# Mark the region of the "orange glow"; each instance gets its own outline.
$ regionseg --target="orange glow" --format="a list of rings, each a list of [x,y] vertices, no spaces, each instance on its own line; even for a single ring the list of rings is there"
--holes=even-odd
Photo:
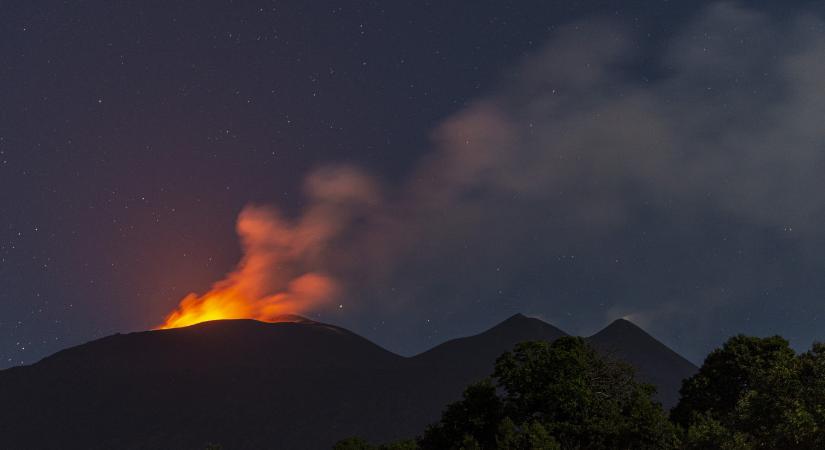
[[[239,216],[236,228],[241,239],[244,255],[237,267],[222,280],[214,284],[210,291],[202,295],[191,293],[181,300],[176,309],[167,315],[159,329],[183,327],[210,320],[243,318],[274,322],[289,320],[281,317],[290,314],[301,314],[332,298],[338,290],[335,282],[331,277],[316,271],[307,271],[306,267],[314,261],[331,233],[327,231],[331,228],[327,223],[333,223],[329,214],[320,214],[316,211],[308,220],[291,223],[282,219],[275,209],[251,206],[244,209]]]
[[[225,281],[219,283],[209,292],[201,296],[192,293],[183,298],[177,308],[166,317],[159,329],[183,327],[210,320],[246,318],[269,322],[295,321],[288,315],[301,313],[315,305],[322,299],[329,297],[335,290],[333,282],[322,275],[309,273],[297,278],[291,282],[287,291],[256,299],[250,299],[239,292],[238,288]]]
[[[290,220],[282,217],[278,210],[272,207],[249,205],[241,211],[236,224],[236,230],[241,240],[243,257],[235,269],[203,295],[191,293],[181,300],[158,328],[173,328],[187,326],[210,320],[247,318],[273,322],[296,320],[284,315],[305,313],[335,298],[340,290],[337,283],[325,270],[335,258],[327,258],[331,245],[352,226],[357,215],[381,201],[378,188],[372,180],[356,169],[345,166],[320,168],[307,178],[305,188],[308,203],[300,216]]]

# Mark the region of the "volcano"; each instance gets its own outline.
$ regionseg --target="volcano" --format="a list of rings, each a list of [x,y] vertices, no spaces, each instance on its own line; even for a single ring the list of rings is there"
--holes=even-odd
[[[697,367],[689,361],[660,342],[636,325],[626,319],[618,319],[594,335],[587,338],[588,342],[596,349],[607,355],[631,364],[636,370],[639,380],[649,383],[657,387],[656,397],[665,407],[674,407],[678,401],[682,380],[691,376],[697,371]]]
[[[449,341],[419,355],[407,358],[394,354],[345,329],[299,317],[274,324],[248,320],[226,320],[206,322],[188,327],[114,335],[61,351],[33,365],[0,370],[0,448],[57,448],[66,449],[155,448],[202,449],[209,443],[219,443],[225,448],[328,448],[340,438],[356,435],[379,441],[413,436],[438,417],[445,404],[458,398],[466,384],[490,374],[496,357],[518,342],[529,340],[554,340],[566,333],[537,319],[517,315],[478,335]],[[589,339],[595,345],[637,366],[640,378],[655,383],[666,406],[672,406],[681,379],[692,374],[696,368],[633,324],[615,323]]]

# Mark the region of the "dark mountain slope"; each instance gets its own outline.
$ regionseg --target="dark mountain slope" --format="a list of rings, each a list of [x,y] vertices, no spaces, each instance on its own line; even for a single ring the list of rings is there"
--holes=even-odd
[[[342,328],[312,322],[271,324],[245,320],[207,322],[191,327],[112,336],[60,352],[34,365],[0,372],[0,448],[149,448],[202,449],[207,442],[219,442],[226,448],[326,448],[341,436],[359,434],[385,438],[409,432],[389,419],[406,401],[400,372],[405,360]]]
[[[412,358],[412,362],[432,374],[436,374],[449,393],[461,392],[461,386],[452,386],[450,382],[467,384],[467,380],[477,380],[491,375],[496,359],[503,353],[512,349],[517,343],[532,340],[543,340],[552,341],[567,334],[561,330],[538,319],[527,317],[521,314],[517,314],[484,332],[477,335],[450,340]]]
[[[426,410],[431,411],[427,422],[432,422],[438,419],[443,408],[447,404],[460,398],[466,386],[470,383],[491,375],[497,357],[514,347],[517,343],[530,340],[554,340],[566,334],[562,331],[540,320],[516,314],[497,325],[477,335],[450,340],[414,357],[410,358],[411,366],[410,373],[424,382],[413,383],[414,389],[422,399],[426,399],[427,405]]]
[[[450,340],[414,357],[415,361],[422,364],[451,367],[468,371],[478,376],[488,376],[492,369],[491,363],[504,352],[511,350],[516,343],[531,340],[543,340],[552,341],[567,334],[561,330],[538,319],[527,317],[521,314],[516,314],[490,329],[477,335]]]
[[[490,375],[496,358],[504,352],[512,349],[516,343],[531,340],[541,340],[552,341],[567,334],[561,330],[540,320],[517,314],[498,325],[478,335],[451,340],[413,358],[414,361],[427,367],[427,371],[437,376],[445,390],[444,395],[461,391],[461,383],[466,384],[466,380],[476,380]],[[668,409],[676,405],[682,380],[690,376],[698,370],[694,365],[630,322],[622,319],[615,321],[603,330],[587,339],[595,348],[605,354],[614,356],[633,365],[640,380],[653,384],[657,389],[656,398]],[[458,397],[445,399],[452,400]]]
[[[188,327],[114,335],[56,353],[33,366],[41,369],[60,365],[70,361],[77,369],[107,367],[148,368],[154,366],[167,368],[209,368],[215,365],[240,367],[265,364],[272,367],[363,366],[379,366],[395,363],[404,359],[345,329],[304,319],[298,322],[264,323],[252,319],[210,321]]]
[[[624,319],[620,319],[613,322],[607,327],[587,339],[591,345],[604,353],[625,361],[634,366],[640,380],[650,383],[657,387],[657,398],[667,408],[672,408],[678,401],[682,380],[693,375],[698,369],[695,365],[654,338],[638,326]]]
[[[157,448],[202,449],[209,442],[221,443],[227,449],[261,448],[328,449],[339,438],[356,435],[379,441],[413,436],[438,417],[445,404],[460,397],[466,384],[490,374],[496,357],[523,340],[556,339],[565,333],[539,320],[517,315],[476,336],[452,340],[412,358],[402,358],[346,330],[302,319],[289,323],[265,323],[248,320],[213,321],[185,328],[116,335],[64,350],[33,365],[0,371],[0,448],[49,449]],[[590,338],[594,344],[634,363],[646,377],[675,396],[675,378],[693,367],[635,326],[619,323]]]

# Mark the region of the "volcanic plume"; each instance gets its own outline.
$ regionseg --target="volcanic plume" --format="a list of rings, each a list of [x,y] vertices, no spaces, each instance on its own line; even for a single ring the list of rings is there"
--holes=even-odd
[[[176,328],[211,320],[247,318],[270,322],[289,321],[288,315],[303,313],[333,299],[339,290],[339,283],[323,269],[325,251],[332,241],[348,227],[358,212],[378,201],[377,190],[368,178],[355,169],[347,167],[320,169],[307,179],[305,187],[310,204],[301,217],[296,220],[285,219],[274,207],[260,206],[248,206],[241,211],[235,228],[242,242],[243,256],[237,267],[222,280],[214,284],[210,291],[202,295],[191,293],[181,300],[176,309],[167,315],[160,328]]]
[[[517,304],[552,293],[579,292],[580,286],[618,286],[607,305],[596,292],[571,305],[570,317],[623,316],[654,323],[668,316],[681,323],[729,304],[746,310],[753,295],[780,290],[784,284],[775,276],[759,276],[760,288],[754,287],[754,271],[773,274],[773,263],[738,264],[746,248],[754,255],[767,255],[758,239],[728,240],[729,231],[720,231],[723,248],[709,257],[695,286],[713,286],[697,296],[681,288],[683,271],[695,271],[700,246],[684,243],[708,239],[700,224],[752,224],[754,237],[769,231],[778,240],[815,232],[825,213],[825,189],[821,189],[823,127],[818,119],[824,110],[825,38],[819,18],[799,17],[799,25],[774,24],[768,16],[734,4],[719,3],[662,47],[660,76],[641,82],[633,68],[638,61],[636,36],[617,22],[591,20],[560,27],[546,45],[529,54],[495,92],[471,101],[440,122],[432,132],[433,146],[416,164],[387,187],[385,203],[370,178],[352,167],[323,169],[310,175],[307,183],[309,203],[298,220],[283,219],[274,209],[251,207],[242,213],[238,225],[246,253],[237,269],[205,295],[188,295],[163,326],[177,326],[215,318],[248,317],[265,319],[315,308],[345,287],[374,307],[422,315],[434,311],[473,312],[480,303],[495,305],[504,295]],[[777,92],[759,97],[735,76],[729,80],[719,74],[755,74],[750,80],[760,92]],[[711,53],[693,38],[702,33],[718,37],[718,47]],[[762,42],[766,29],[778,39],[743,47],[741,42]],[[337,251],[335,268],[323,259],[333,247]],[[596,263],[598,268],[569,263],[574,257]],[[723,96],[707,88],[715,82],[725,89]],[[669,246],[683,257],[657,253]],[[648,232],[653,217],[662,229]],[[722,39],[735,29],[738,39]],[[386,159],[391,161],[394,149],[388,146]],[[684,237],[673,244],[672,233]],[[638,258],[619,258],[641,252]]]

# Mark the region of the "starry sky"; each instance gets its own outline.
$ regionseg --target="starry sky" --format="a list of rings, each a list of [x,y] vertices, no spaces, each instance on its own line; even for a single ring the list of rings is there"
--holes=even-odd
[[[232,270],[247,251],[235,233],[240,213],[285,223],[287,256],[278,253],[265,270],[281,273],[322,273],[336,283],[335,297],[315,305],[304,315],[348,328],[396,352],[410,355],[450,338],[477,332],[517,312],[539,317],[573,334],[591,334],[617,317],[628,317],[694,362],[733,333],[785,335],[798,349],[825,338],[825,233],[825,9],[816,2],[538,1],[392,2],[31,0],[0,5],[0,368],[30,363],[61,349],[110,334],[154,328],[190,292],[202,293]]]

